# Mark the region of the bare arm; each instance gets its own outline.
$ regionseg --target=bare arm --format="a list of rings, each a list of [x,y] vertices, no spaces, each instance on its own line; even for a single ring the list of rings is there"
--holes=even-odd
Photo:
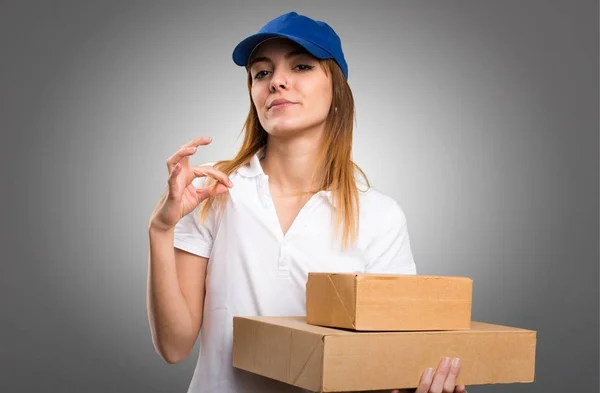
[[[206,145],[211,142],[211,138],[200,137],[187,142],[167,160],[167,168],[169,173],[168,186],[153,210],[149,223],[149,258],[147,282],[147,310],[153,344],[159,355],[169,363],[178,363],[190,355],[199,333],[202,322],[206,272],[208,259],[174,248],[175,226],[181,219],[189,214],[204,200],[227,192],[233,184],[226,174],[210,166],[192,167],[189,163],[189,157],[194,154],[198,146]],[[193,184],[194,178],[210,176],[218,181],[214,186],[198,189]]]
[[[147,288],[147,309],[154,347],[160,356],[167,362],[172,364],[180,362],[189,356],[193,348],[201,327],[205,292],[205,281],[208,259],[174,248],[173,243],[173,230],[164,231],[150,227],[149,232],[150,243]]]

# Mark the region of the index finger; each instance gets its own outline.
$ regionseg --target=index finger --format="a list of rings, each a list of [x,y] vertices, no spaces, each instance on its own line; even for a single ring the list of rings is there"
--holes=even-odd
[[[201,145],[206,145],[212,142],[212,138],[210,137],[200,137],[198,138],[192,139],[192,140],[181,146],[181,148],[193,147]]]
[[[449,391],[454,391],[455,389],[456,380],[460,372],[460,361],[458,358],[454,358],[452,361],[450,370],[449,371],[447,378],[445,381],[443,386],[444,390]]]
[[[452,360],[448,357],[444,357],[440,362],[434,374],[430,389],[436,392],[441,392],[444,386],[446,380],[451,368],[450,361]]]

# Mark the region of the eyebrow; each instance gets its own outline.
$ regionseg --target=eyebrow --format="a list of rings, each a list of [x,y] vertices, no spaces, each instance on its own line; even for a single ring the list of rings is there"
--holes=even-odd
[[[259,62],[264,61],[271,63],[273,62],[270,58],[263,56],[259,57],[257,57],[251,60],[248,65],[248,69],[252,67],[255,63]],[[306,55],[310,54],[306,51],[296,50],[290,52],[285,55],[285,58],[288,59],[295,56],[302,55]]]

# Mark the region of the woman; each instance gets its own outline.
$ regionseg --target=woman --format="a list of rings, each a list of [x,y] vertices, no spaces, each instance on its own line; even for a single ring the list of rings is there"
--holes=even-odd
[[[212,139],[202,137],[186,143],[166,161],[169,174],[167,190],[153,212],[149,225],[150,251],[148,292],[148,311],[154,345],[158,353],[169,363],[177,363],[190,355],[201,329],[200,353],[189,392],[297,392],[301,389],[231,367],[232,317],[238,315],[305,315],[305,284],[309,271],[320,271],[416,274],[404,213],[394,200],[370,187],[366,177],[351,160],[354,102],[347,82],[348,70],[338,36],[328,25],[291,12],[269,21],[259,32],[242,41],[233,52],[234,63],[247,68],[251,108],[245,124],[245,137],[239,153],[231,160],[195,167],[190,166],[189,158],[201,146],[208,145]],[[418,392],[464,392],[466,387],[454,385],[460,366],[440,363],[435,375],[424,373]]]

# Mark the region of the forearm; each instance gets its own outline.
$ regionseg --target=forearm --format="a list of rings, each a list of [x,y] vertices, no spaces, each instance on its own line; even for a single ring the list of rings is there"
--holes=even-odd
[[[177,275],[173,237],[173,231],[160,231],[149,228],[149,257],[147,291],[147,300],[148,316],[154,345],[158,353],[169,363],[176,363],[187,357],[194,344],[192,316],[181,290]]]

